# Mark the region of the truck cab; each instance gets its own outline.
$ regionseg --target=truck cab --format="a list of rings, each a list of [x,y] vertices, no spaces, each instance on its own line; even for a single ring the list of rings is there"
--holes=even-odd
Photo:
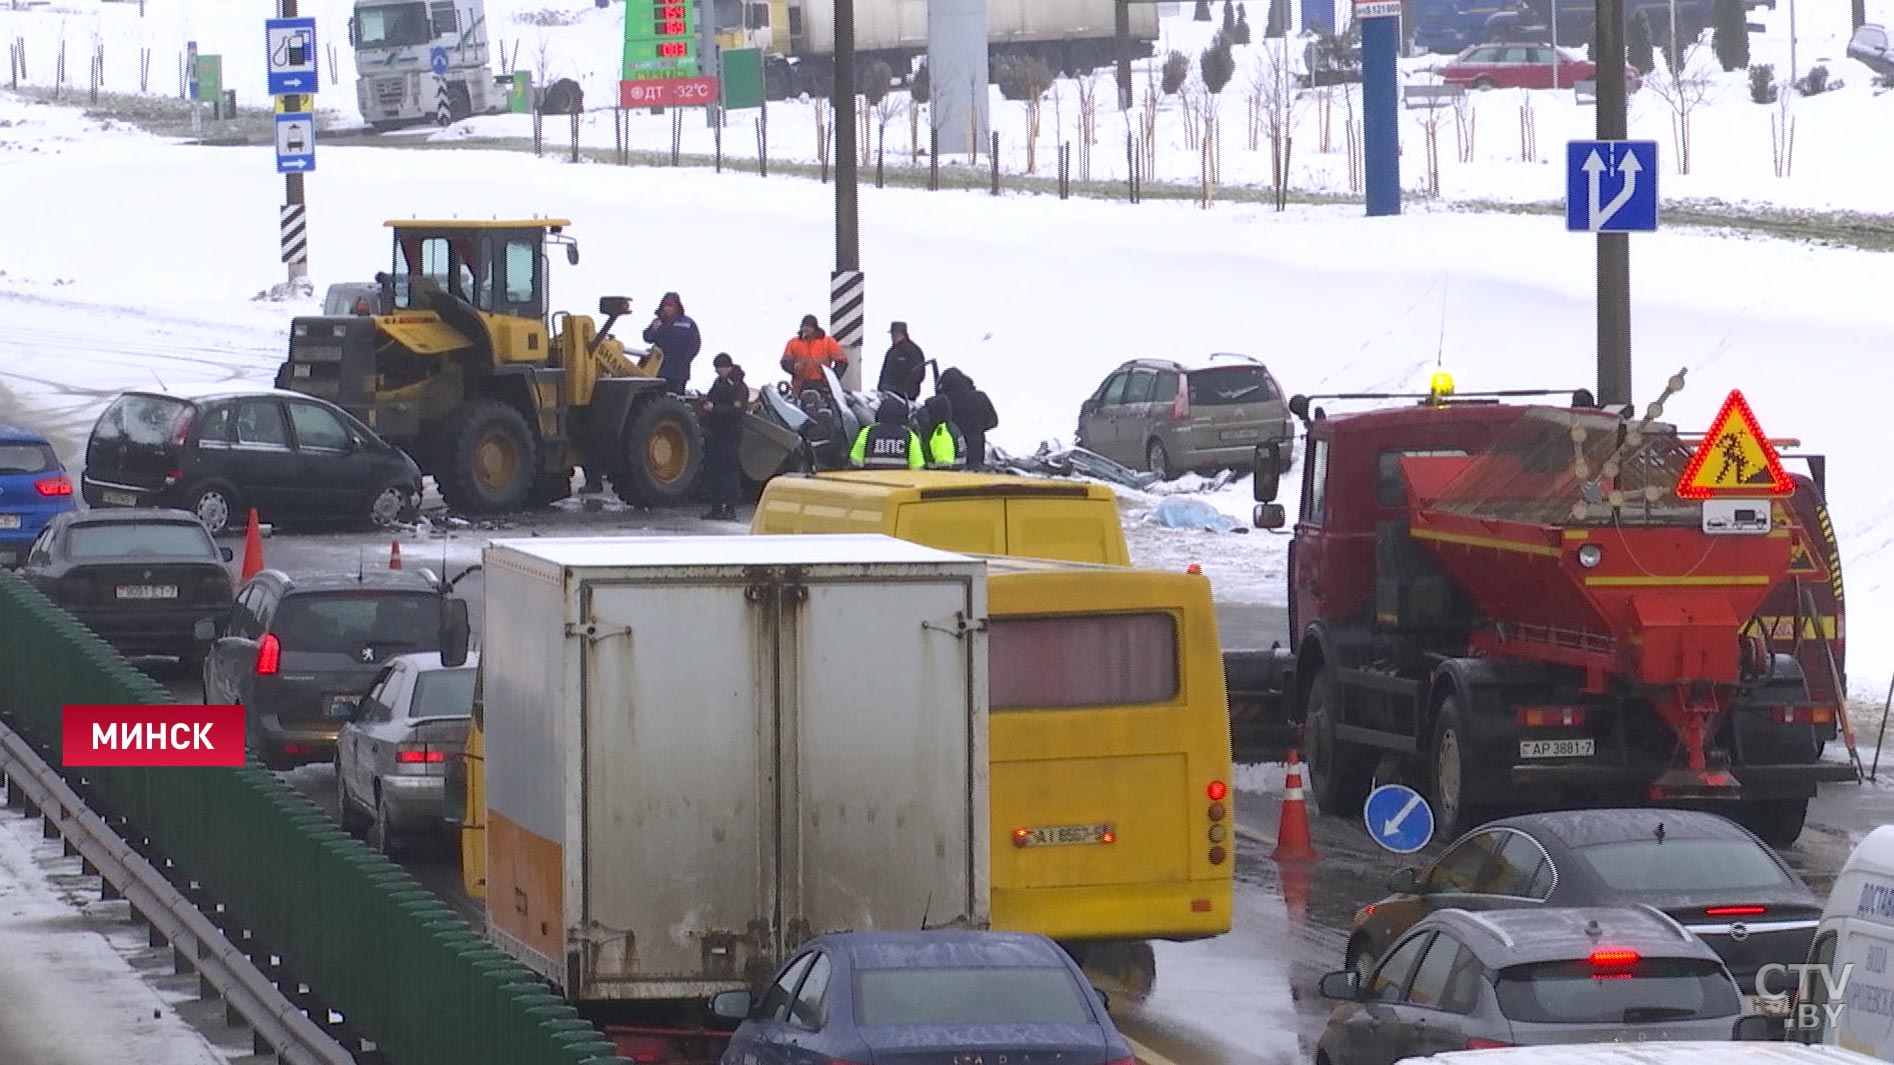
[[[349,24],[349,40],[356,56],[358,109],[371,128],[383,130],[438,120],[443,81],[449,121],[502,111],[508,104],[503,80],[493,73],[484,0],[357,0]],[[437,75],[436,62],[444,62],[444,73]]]

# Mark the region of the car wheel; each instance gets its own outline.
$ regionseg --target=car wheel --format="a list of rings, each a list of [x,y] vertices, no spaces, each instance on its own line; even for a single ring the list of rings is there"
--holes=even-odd
[[[408,484],[391,483],[380,490],[371,500],[368,515],[371,524],[380,529],[388,529],[412,522],[419,509],[419,497]]]
[[[1480,91],[1488,91],[1497,87],[1496,82],[1490,77],[1481,76],[1472,80],[1471,87]]]
[[[214,536],[229,530],[238,512],[238,501],[234,493],[223,485],[212,484],[201,486],[192,493],[187,507]]]
[[[349,802],[343,782],[341,762],[338,756],[334,764],[336,776],[335,805],[336,820],[343,829],[353,835],[360,835],[367,826],[367,818],[355,810]]]
[[[1147,446],[1147,470],[1157,474],[1166,481],[1173,480],[1181,474],[1172,466],[1166,447],[1161,440],[1152,439]]]
[[[374,813],[367,826],[366,843],[372,850],[391,858],[398,854],[401,841],[398,833],[392,826],[391,819],[385,795],[377,788]]]

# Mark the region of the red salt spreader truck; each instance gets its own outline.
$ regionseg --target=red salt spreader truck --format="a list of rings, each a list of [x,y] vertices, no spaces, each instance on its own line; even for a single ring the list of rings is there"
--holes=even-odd
[[[1323,396],[1324,400],[1414,400],[1330,416],[1299,395],[1289,405],[1307,429],[1301,500],[1287,566],[1290,647],[1226,654],[1235,735],[1252,756],[1285,733],[1305,750],[1313,796],[1322,812],[1354,816],[1373,783],[1409,779],[1429,794],[1440,835],[1449,839],[1507,809],[1660,804],[1709,808],[1733,817],[1775,847],[1794,843],[1820,781],[1857,781],[1860,767],[1846,722],[1840,565],[1821,491],[1825,462],[1807,455],[1812,475],[1789,474],[1738,392],[1700,443],[1659,422],[1663,401],[1683,385],[1681,372],[1643,419],[1598,408],[1587,391],[1453,394],[1451,377],[1439,373],[1428,396]],[[1256,453],[1257,526],[1282,527],[1273,444]],[[1849,763],[1821,760],[1837,730],[1848,739]],[[1565,396],[1570,405],[1516,403],[1524,396]]]

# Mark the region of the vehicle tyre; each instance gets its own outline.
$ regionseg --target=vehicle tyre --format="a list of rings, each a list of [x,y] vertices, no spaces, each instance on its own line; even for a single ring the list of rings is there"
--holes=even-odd
[[[649,396],[635,408],[625,433],[619,466],[611,479],[613,488],[623,501],[634,506],[661,507],[682,505],[690,500],[705,459],[705,440],[694,409],[677,397],[666,394]]]
[[[367,517],[371,525],[379,529],[388,529],[413,522],[419,514],[420,498],[408,484],[397,482],[392,482],[379,490],[370,500]]]
[[[369,819],[356,810],[348,801],[343,783],[339,754],[334,764],[336,779],[335,802],[336,821],[343,829],[352,835],[360,836],[368,826]]]
[[[1438,839],[1451,840],[1482,823],[1487,804],[1479,801],[1476,793],[1464,716],[1459,707],[1457,696],[1449,695],[1441,704],[1436,720],[1430,757],[1429,788]]]
[[[399,833],[393,828],[385,796],[378,788],[375,797],[375,810],[367,825],[365,841],[372,850],[391,858],[400,852],[402,841]]]
[[[1497,87],[1495,82],[1491,77],[1482,76],[1474,79],[1471,84],[1472,88],[1479,91],[1488,91]]]
[[[1786,851],[1794,845],[1804,830],[1810,799],[1784,799],[1746,803],[1740,810],[1737,820],[1770,847]]]
[[[491,400],[474,401],[452,416],[443,430],[442,461],[435,475],[445,501],[451,508],[474,514],[505,513],[521,509],[532,486],[537,455],[536,442],[524,417],[507,404]]]
[[[1181,474],[1172,464],[1166,448],[1161,440],[1153,439],[1147,444],[1147,471],[1156,473],[1166,481],[1174,480]]]
[[[1358,814],[1367,795],[1373,778],[1371,753],[1358,745],[1339,741],[1335,734],[1336,699],[1332,679],[1325,673],[1317,676],[1311,688],[1305,717],[1310,790],[1320,813],[1333,816],[1348,817]]]
[[[220,483],[210,483],[199,486],[190,493],[187,507],[213,535],[219,535],[231,529],[239,514],[239,498],[233,490]]]

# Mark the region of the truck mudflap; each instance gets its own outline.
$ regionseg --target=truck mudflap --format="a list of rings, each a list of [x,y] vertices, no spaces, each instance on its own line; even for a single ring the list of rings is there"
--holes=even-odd
[[[1231,734],[1232,760],[1239,763],[1283,761],[1290,749],[1301,744],[1302,724],[1294,719],[1293,676],[1294,658],[1281,647],[1263,650],[1226,651],[1223,655]]]
[[[1697,795],[1685,795],[1676,789],[1667,789],[1664,798],[1693,798],[1736,797],[1762,792],[1768,795],[1813,794],[1816,784],[1828,782],[1856,782],[1855,768],[1846,763],[1816,762],[1732,767],[1729,771],[1738,787],[1710,791]],[[1518,786],[1541,788],[1572,787],[1588,789],[1634,789],[1654,785],[1655,779],[1651,766],[1567,763],[1547,765],[1515,765],[1510,772],[1510,782]]]

